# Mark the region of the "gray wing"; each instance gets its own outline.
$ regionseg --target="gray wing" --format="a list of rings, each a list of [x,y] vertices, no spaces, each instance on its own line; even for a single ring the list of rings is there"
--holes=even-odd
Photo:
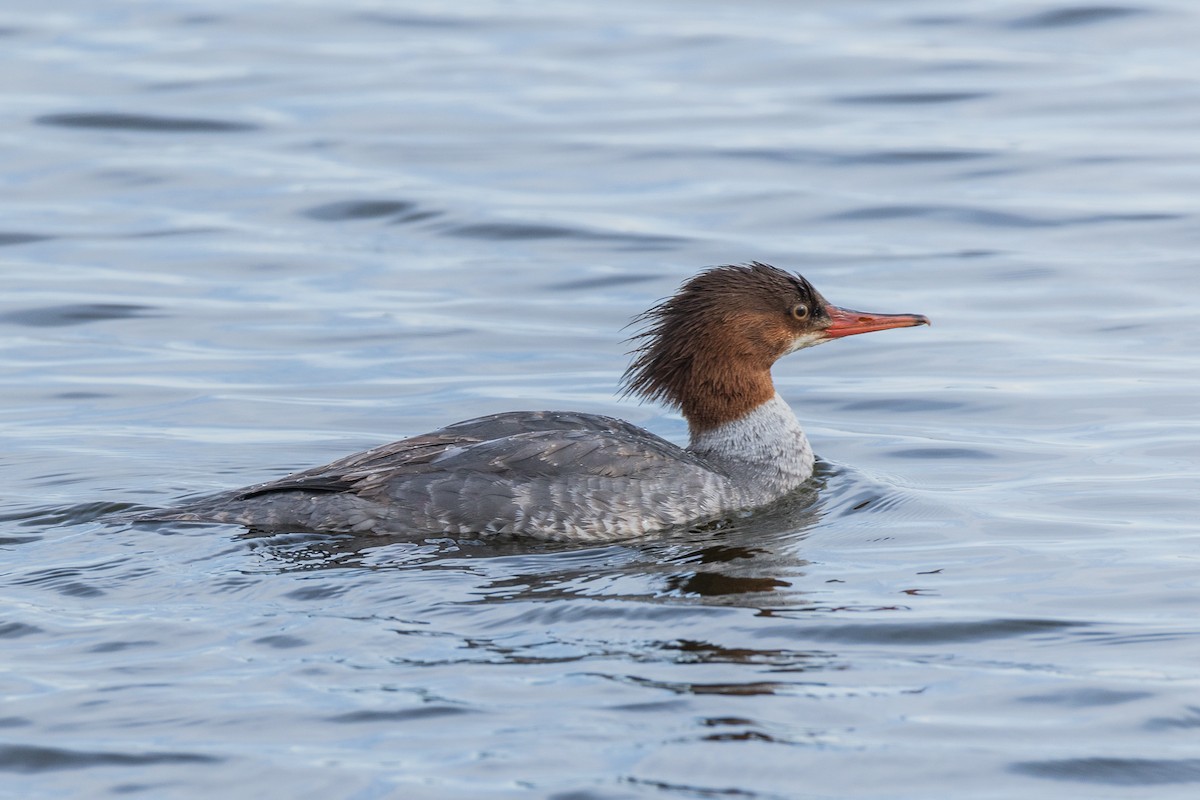
[[[466,421],[423,435],[388,444],[273,481],[215,496],[153,518],[234,522],[264,530],[310,530],[327,532],[472,534],[509,533],[585,541],[616,539],[694,520],[720,511],[719,492],[726,480],[721,470],[675,445],[627,422],[604,416],[566,412],[511,412]]]
[[[232,493],[240,500],[278,492],[350,492],[366,499],[386,500],[390,488],[431,475],[490,475],[510,483],[553,477],[568,469],[573,475],[631,479],[666,478],[683,463],[710,471],[713,467],[687,451],[628,422],[607,416],[567,412],[508,412],[460,422],[438,430],[354,454],[330,463]]]

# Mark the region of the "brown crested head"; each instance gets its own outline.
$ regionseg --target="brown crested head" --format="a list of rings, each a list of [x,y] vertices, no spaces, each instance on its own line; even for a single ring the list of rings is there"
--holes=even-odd
[[[770,369],[776,360],[789,352],[851,334],[928,323],[920,315],[879,315],[840,309],[829,304],[806,279],[765,264],[754,262],[743,265],[728,265],[706,269],[683,284],[676,294],[636,317],[632,324],[645,324],[645,329],[630,340],[638,343],[622,381],[624,394],[664,403],[681,410],[694,434],[740,418],[775,395]]]

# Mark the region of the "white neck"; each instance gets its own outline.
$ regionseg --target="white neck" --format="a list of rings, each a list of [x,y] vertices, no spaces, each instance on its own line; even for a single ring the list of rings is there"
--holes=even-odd
[[[735,480],[750,489],[777,497],[797,487],[812,475],[814,458],[811,447],[794,413],[779,394],[775,393],[773,397],[739,419],[693,435],[688,450],[725,468]]]

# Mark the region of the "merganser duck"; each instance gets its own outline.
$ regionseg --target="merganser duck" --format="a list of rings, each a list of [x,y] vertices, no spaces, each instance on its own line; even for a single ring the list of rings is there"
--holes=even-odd
[[[709,268],[684,283],[677,293],[634,319],[647,327],[631,340],[638,343],[622,380],[624,394],[661,402],[683,413],[691,436],[686,450],[628,422],[601,415],[560,411],[506,412],[460,422],[426,434],[391,443],[279,479],[220,494],[142,519],[237,523],[261,531],[447,536],[517,535],[549,540],[588,542],[612,541],[709,521],[770,504],[800,487],[813,474],[814,453],[792,410],[774,389],[770,370],[775,361],[788,353],[851,335],[930,323],[924,315],[867,313],[831,306],[805,278],[758,262]]]

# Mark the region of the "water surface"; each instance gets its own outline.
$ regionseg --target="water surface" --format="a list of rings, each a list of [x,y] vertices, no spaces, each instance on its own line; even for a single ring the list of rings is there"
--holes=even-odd
[[[1187,797],[1200,792],[1200,538],[1196,533],[1200,166],[1200,19],[1184,0],[1114,5],[978,2],[652,3],[180,3],[70,3],[0,13],[0,85],[6,97],[0,191],[0,475],[0,796],[667,798]],[[565,408],[623,416],[681,443],[687,430],[676,414],[617,398],[628,320],[703,266],[755,259],[803,272],[835,304],[931,316],[934,327],[861,337],[791,356],[775,372],[823,460],[812,487],[778,508],[722,526],[604,547],[249,535],[230,525],[121,525],[110,514],[256,482],[463,418],[510,409]]]

